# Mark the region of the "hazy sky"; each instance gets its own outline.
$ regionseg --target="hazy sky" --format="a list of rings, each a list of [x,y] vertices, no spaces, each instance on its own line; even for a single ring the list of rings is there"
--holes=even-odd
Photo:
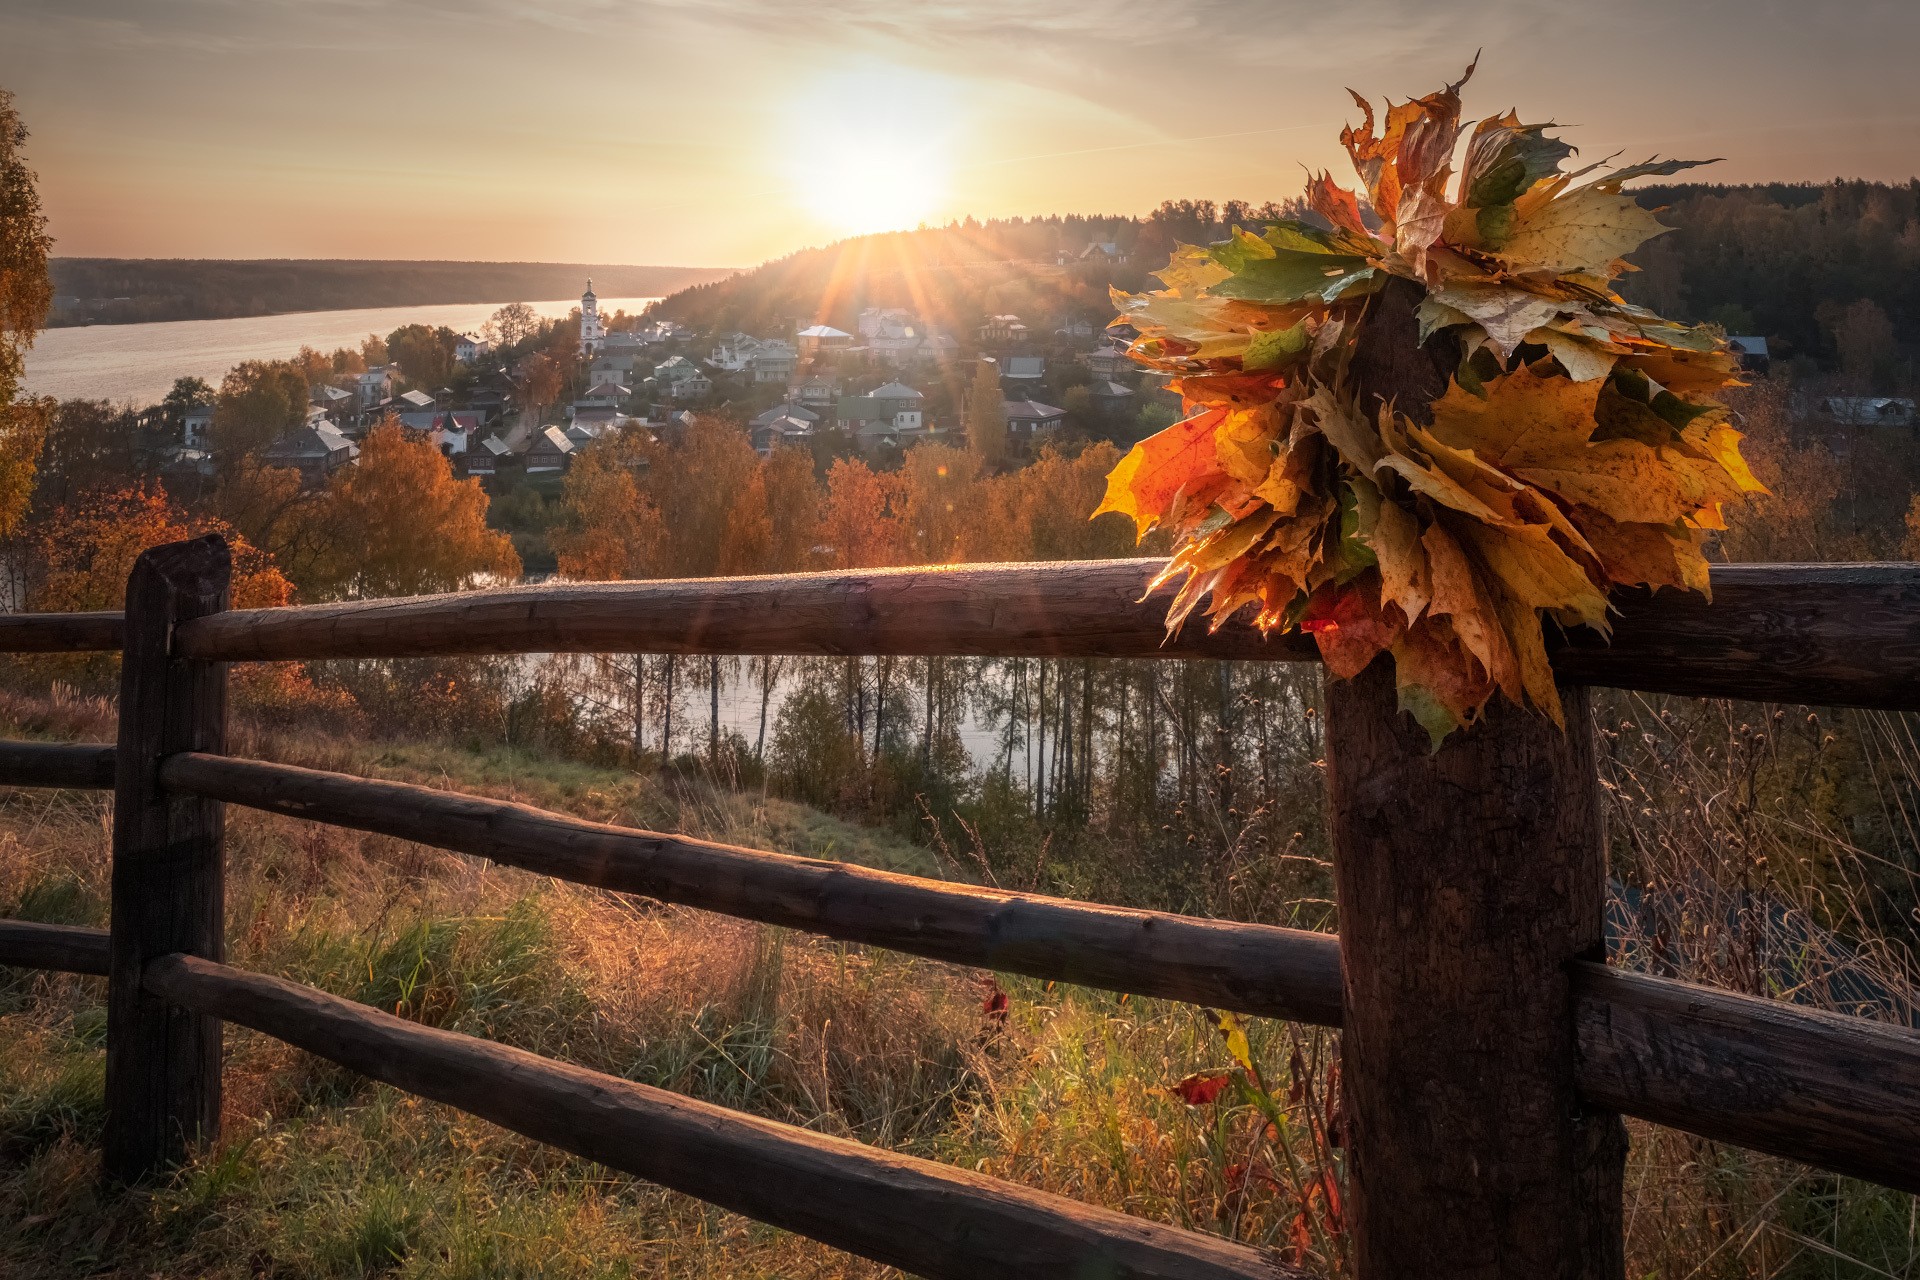
[[[1590,160],[1616,151],[1728,157],[1706,175],[1721,180],[1911,177],[1920,169],[1920,4],[1910,0],[1594,0],[1568,5],[1501,0],[1101,0],[890,2],[883,0],[0,0],[0,85],[16,92],[60,254],[130,256],[452,258],[742,265],[856,231],[971,215],[1146,211],[1167,197],[1277,199],[1299,191],[1304,166],[1346,168],[1335,134],[1354,111],[1342,88],[1400,97],[1436,88],[1484,49],[1466,108],[1559,119]]]

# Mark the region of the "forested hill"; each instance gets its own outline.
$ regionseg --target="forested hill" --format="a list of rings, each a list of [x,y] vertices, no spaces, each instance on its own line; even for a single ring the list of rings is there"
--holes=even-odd
[[[701,330],[734,328],[766,334],[820,321],[848,330],[864,306],[900,306],[953,329],[969,328],[986,315],[1009,312],[1046,323],[1078,316],[1099,325],[1111,317],[1106,287],[1146,288],[1174,244],[1223,238],[1229,226],[1300,214],[1297,205],[1169,201],[1148,216],[1071,216],[958,223],[939,228],[868,236],[794,254],[729,278],[684,290],[661,303],[661,313]],[[1629,296],[1679,319],[1719,322],[1731,332],[1768,336],[1780,355],[1836,364],[1843,332],[1856,348],[1880,312],[1898,365],[1920,345],[1920,185],[1838,181],[1829,184],[1738,186],[1683,184],[1638,188],[1637,195],[1676,230],[1652,241],[1633,259],[1643,269],[1623,282]],[[1113,244],[1126,258],[1116,266],[1099,253],[1083,257],[1091,244]]]
[[[497,262],[346,260],[226,260],[55,258],[50,265],[56,294],[63,302],[49,322],[54,325],[222,318],[302,311],[441,304],[555,300],[578,296],[590,275],[599,294],[611,297],[657,296],[732,274],[732,268]]]
[[[1231,220],[1250,224],[1290,212],[1279,206],[1252,207],[1239,202],[1183,201],[1165,203],[1149,217],[1074,215],[952,223],[944,227],[870,235],[795,253],[728,279],[683,290],[662,302],[659,313],[701,331],[735,329],[766,335],[820,322],[851,331],[858,312],[872,306],[907,308],[933,324],[956,330],[970,328],[987,314],[1012,313],[1030,319],[1084,318],[1099,326],[1111,318],[1107,284],[1133,289],[1147,287],[1177,241],[1206,241],[1223,235]],[[1115,265],[1100,250],[1084,258],[1090,245],[1112,245],[1126,260]]]
[[[1824,184],[1770,184],[1746,186],[1687,184],[1647,188],[1636,193],[1647,207],[1668,206],[1661,218],[1676,230],[1650,242],[1633,259],[1643,271],[1627,280],[1626,291],[1636,300],[1688,320],[1718,322],[1730,332],[1767,335],[1780,355],[1810,356],[1834,364],[1843,333],[1851,346],[1878,346],[1890,340],[1901,360],[1912,356],[1920,340],[1920,180],[1900,184],[1836,181]]]

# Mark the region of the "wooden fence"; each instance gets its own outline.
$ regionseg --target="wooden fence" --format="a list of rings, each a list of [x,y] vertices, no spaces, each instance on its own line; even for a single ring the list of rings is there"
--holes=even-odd
[[[1161,606],[1138,600],[1147,562],[975,566],[744,579],[518,588],[442,597],[230,611],[226,545],[210,537],[148,551],[131,574],[125,613],[0,617],[0,652],[123,651],[117,744],[0,743],[0,785],[115,788],[110,930],[0,921],[0,963],[107,976],[107,1172],[121,1181],[145,1178],[218,1136],[221,1025],[234,1022],[544,1142],[852,1252],[930,1277],[1252,1277],[1290,1274],[1270,1253],[735,1112],[402,1019],[224,963],[222,814],[227,803],[391,835],[572,881],[957,963],[1343,1028],[1352,1243],[1359,1277],[1620,1278],[1625,1115],[1920,1193],[1920,1036],[1909,1030],[1608,968],[1602,938],[1606,857],[1583,685],[1903,710],[1920,710],[1920,565],[1717,567],[1714,605],[1673,594],[1624,596],[1612,645],[1579,641],[1555,652],[1571,728],[1502,705],[1436,752],[1397,707],[1384,664],[1327,689],[1329,784],[1340,936],[1002,892],[602,824],[500,801],[225,756],[225,666],[238,661],[569,651],[693,653],[1189,657],[1312,661],[1311,646],[1234,627],[1162,641]]]

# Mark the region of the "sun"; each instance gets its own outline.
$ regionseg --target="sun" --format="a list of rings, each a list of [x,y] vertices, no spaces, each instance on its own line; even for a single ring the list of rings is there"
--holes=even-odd
[[[957,125],[950,89],[938,78],[894,67],[866,67],[845,69],[818,82],[784,108],[786,148],[782,161],[796,206],[829,229],[845,236],[911,228],[938,215],[949,193]]]

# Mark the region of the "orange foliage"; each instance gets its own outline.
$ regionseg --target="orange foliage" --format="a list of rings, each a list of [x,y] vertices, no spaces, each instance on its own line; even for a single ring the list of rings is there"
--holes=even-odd
[[[899,521],[892,508],[899,481],[893,475],[875,473],[863,460],[840,458],[827,474],[827,490],[820,517],[822,541],[829,547],[834,568],[878,567],[903,562],[904,538]]]
[[[302,508],[307,544],[319,549],[302,575],[302,587],[319,596],[385,597],[458,590],[486,575],[511,582],[522,568],[509,536],[486,526],[488,497],[477,479],[457,480],[446,458],[430,443],[409,438],[399,426],[389,423],[376,427],[363,442],[358,465],[336,472],[320,499]]]
[[[29,584],[28,607],[33,610],[59,612],[119,609],[123,605],[127,578],[139,554],[150,547],[215,532],[227,538],[233,554],[233,607],[241,608],[272,607],[290,602],[293,588],[268,554],[255,547],[220,518],[184,513],[158,485],[149,488],[138,486],[92,495],[83,507],[63,506],[39,523],[32,533],[34,574]]]

